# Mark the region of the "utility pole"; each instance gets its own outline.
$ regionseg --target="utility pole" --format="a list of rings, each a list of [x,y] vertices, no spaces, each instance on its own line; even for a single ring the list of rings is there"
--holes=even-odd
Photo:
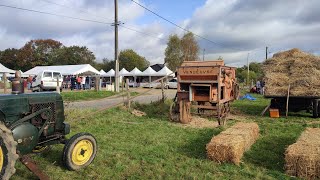
[[[248,87],[249,83],[249,54],[251,53],[248,53],[247,58],[247,83],[246,83]]]
[[[205,50],[205,49],[203,49],[203,60],[204,62]]]
[[[118,24],[119,26],[118,17],[118,3],[117,1],[119,0],[114,0],[115,10],[115,17],[114,21],[115,31],[115,91],[118,92],[119,92],[119,67],[118,50]]]
[[[266,45],[266,59],[268,59],[268,47]]]

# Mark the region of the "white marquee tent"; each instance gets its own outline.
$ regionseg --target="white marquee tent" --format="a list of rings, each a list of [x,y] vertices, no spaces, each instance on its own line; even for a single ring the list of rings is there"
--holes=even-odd
[[[49,66],[37,66],[25,72],[24,74],[29,75],[36,75],[42,71],[47,70],[57,71],[61,72],[62,75],[100,75],[100,72],[93,67],[89,64],[82,64],[80,65],[67,65]]]
[[[136,67],[131,71],[130,70],[130,75],[134,77],[134,82],[133,87],[137,87],[137,80],[136,82],[137,76],[140,76],[142,72]]]
[[[98,72],[100,72],[100,75],[106,74],[106,72],[102,69]]]
[[[3,65],[0,63],[0,73],[14,73],[17,71],[8,68]]]
[[[120,72],[119,70],[119,76],[130,76],[130,73],[124,68],[122,68]]]
[[[165,66],[164,66],[161,70],[157,72],[157,75],[160,76],[167,76],[174,77],[175,75],[170,69]]]

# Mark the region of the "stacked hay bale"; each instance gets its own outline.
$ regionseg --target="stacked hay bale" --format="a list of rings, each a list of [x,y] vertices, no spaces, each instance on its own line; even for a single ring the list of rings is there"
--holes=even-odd
[[[259,126],[255,123],[238,123],[224,131],[218,135],[213,137],[206,147],[207,153],[208,158],[215,161],[219,163],[224,162],[231,162],[237,165],[239,165],[241,159],[245,151],[247,151],[251,146],[259,137]]]
[[[266,60],[263,64],[263,69],[265,76],[264,80],[265,82],[265,95],[270,96],[286,96],[288,87],[290,83],[290,96],[320,96],[320,57],[309,54],[295,48],[288,51],[278,53],[274,54],[273,58]]]
[[[307,128],[302,134],[299,138],[296,143],[293,144],[288,147],[285,153],[285,157],[286,165],[285,163],[286,174],[291,176],[295,176],[306,179],[320,179],[320,128]]]

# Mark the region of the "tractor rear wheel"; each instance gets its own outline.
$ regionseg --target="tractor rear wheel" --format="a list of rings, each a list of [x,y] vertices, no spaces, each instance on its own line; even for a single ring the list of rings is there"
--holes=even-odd
[[[0,168],[1,172],[0,175],[0,179],[4,180],[8,180],[15,172],[15,165],[16,161],[18,158],[19,157],[16,152],[16,148],[17,144],[14,140],[12,133],[3,123],[0,123]]]
[[[94,159],[96,155],[97,151],[97,145],[96,140],[91,134],[87,133],[78,133],[70,138],[67,142],[64,148],[63,153],[63,161],[68,169],[71,170],[78,170],[89,165]]]

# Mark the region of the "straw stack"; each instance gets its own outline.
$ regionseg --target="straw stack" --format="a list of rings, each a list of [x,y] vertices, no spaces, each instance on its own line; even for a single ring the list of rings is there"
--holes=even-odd
[[[285,163],[286,174],[292,176],[296,176],[300,178],[309,179],[320,179],[320,128],[307,128],[302,134],[299,138],[296,143],[293,144],[288,147],[285,153],[285,157],[286,165]]]
[[[290,96],[320,96],[320,57],[309,54],[295,48],[288,51],[280,52],[273,55],[273,58],[266,60],[263,64],[263,69],[265,76],[264,80],[265,82],[265,95],[270,96],[286,96],[289,83],[290,85]]]
[[[247,151],[251,146],[259,137],[259,126],[255,123],[238,123],[224,131],[218,135],[213,137],[206,147],[207,153],[208,158],[215,161],[219,163],[224,162],[231,162],[237,165],[239,165],[241,159],[245,151]]]

